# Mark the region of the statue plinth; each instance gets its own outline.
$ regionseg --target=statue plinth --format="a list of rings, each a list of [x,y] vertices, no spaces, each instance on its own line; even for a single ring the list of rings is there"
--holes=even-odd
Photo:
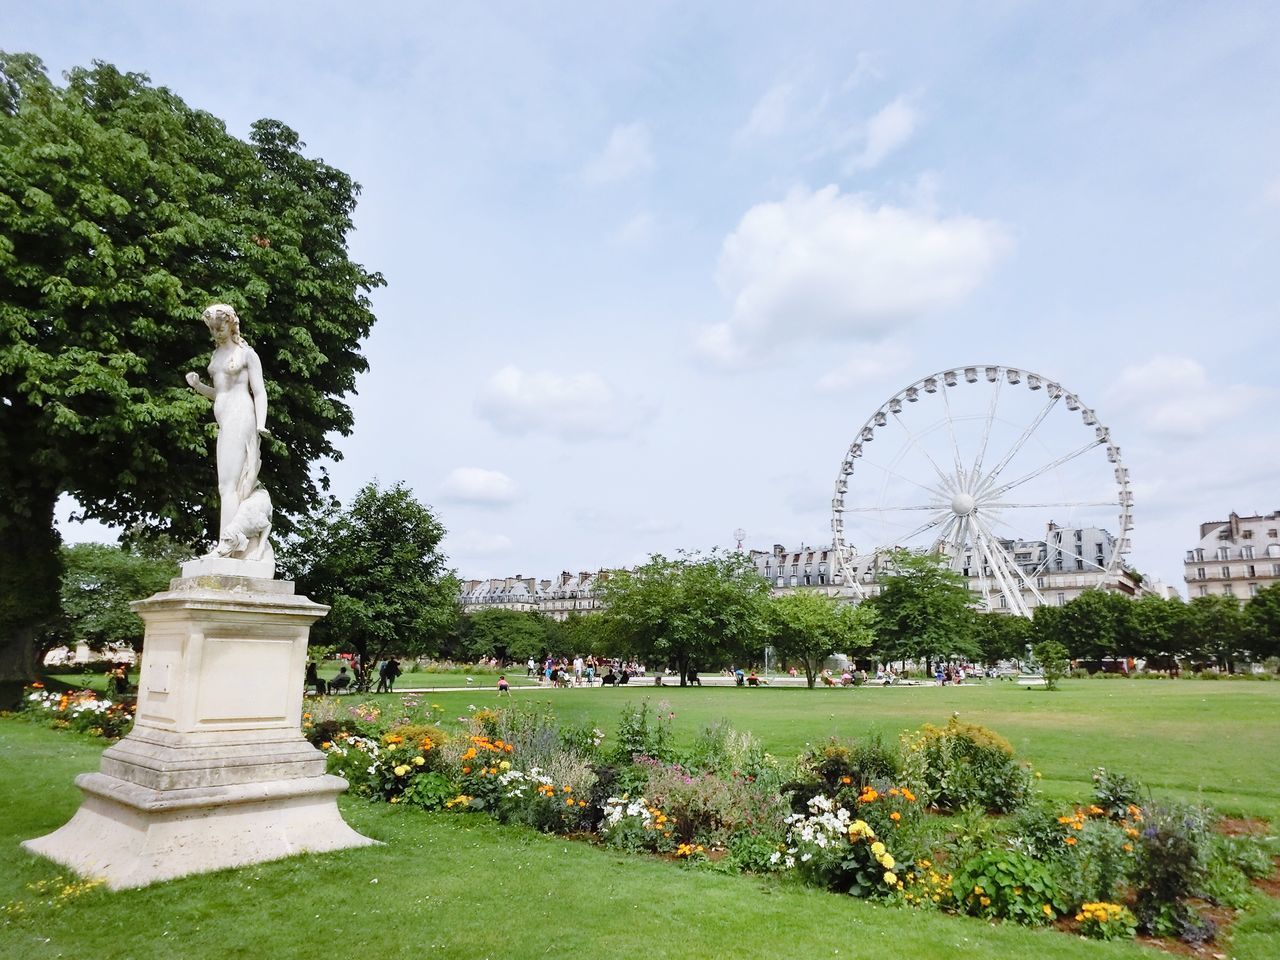
[[[294,594],[292,582],[252,577],[254,562],[214,558],[188,563],[168,590],[132,604],[146,625],[135,725],[130,734],[103,753],[100,771],[76,777],[85,799],[73,819],[52,834],[23,843],[25,848],[120,889],[196,873],[276,859],[305,851],[323,851],[372,844],[342,821],[335,799],[347,788],[346,780],[325,774],[325,757],[301,736],[300,722],[309,629],[329,608]]]

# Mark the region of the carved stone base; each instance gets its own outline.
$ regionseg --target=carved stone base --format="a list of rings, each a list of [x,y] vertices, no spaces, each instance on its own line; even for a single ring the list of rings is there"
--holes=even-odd
[[[278,859],[302,852],[318,852],[374,844],[347,826],[339,814],[335,798],[348,787],[343,779],[329,775],[299,779],[261,780],[236,785],[175,790],[154,790],[98,772],[79,775],[75,782],[85,794],[83,803],[71,821],[50,835],[24,842],[23,847],[87,876],[103,878],[111,890],[135,887],[196,873]]]
[[[207,570],[202,576],[174,580],[170,590],[133,605],[147,623],[136,720],[131,734],[102,753],[101,771],[76,778],[85,798],[73,819],[52,834],[23,843],[25,848],[87,875],[102,877],[112,889],[131,887],[190,874],[275,859],[306,851],[325,851],[374,843],[351,829],[340,817],[335,798],[348,786],[341,778],[325,775],[325,757],[301,736],[300,719],[309,626],[328,609],[294,594],[291,583]]]

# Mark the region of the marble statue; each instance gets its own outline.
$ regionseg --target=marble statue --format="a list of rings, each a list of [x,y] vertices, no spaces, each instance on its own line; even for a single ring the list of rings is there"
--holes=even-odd
[[[186,381],[191,388],[212,401],[218,428],[216,461],[220,516],[217,544],[208,556],[273,561],[274,555],[269,540],[272,511],[269,493],[257,480],[261,463],[260,439],[271,435],[266,427],[267,400],[260,359],[241,336],[239,318],[231,305],[213,304],[201,315],[216,345],[208,367],[211,384],[204,383],[196,372],[187,372]]]

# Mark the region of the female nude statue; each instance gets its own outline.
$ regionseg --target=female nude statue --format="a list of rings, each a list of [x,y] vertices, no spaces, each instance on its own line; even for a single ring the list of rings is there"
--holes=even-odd
[[[216,344],[208,369],[212,386],[205,384],[195,372],[186,373],[187,385],[212,401],[219,429],[216,450],[216,460],[220,509],[219,543],[211,555],[232,556],[247,559],[273,559],[268,539],[271,511],[269,495],[258,483],[261,437],[271,437],[266,427],[267,399],[259,357],[240,335],[239,319],[233,307],[216,303],[205,310],[202,317]]]

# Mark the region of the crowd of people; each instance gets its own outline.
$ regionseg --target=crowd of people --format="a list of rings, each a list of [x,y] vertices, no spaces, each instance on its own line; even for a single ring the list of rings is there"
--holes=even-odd
[[[594,686],[598,679],[602,685],[623,685],[638,677],[645,677],[645,666],[635,661],[576,655],[572,658],[547,656],[540,664],[532,655],[526,662],[526,678],[537,678],[541,684],[558,687],[581,686]]]

